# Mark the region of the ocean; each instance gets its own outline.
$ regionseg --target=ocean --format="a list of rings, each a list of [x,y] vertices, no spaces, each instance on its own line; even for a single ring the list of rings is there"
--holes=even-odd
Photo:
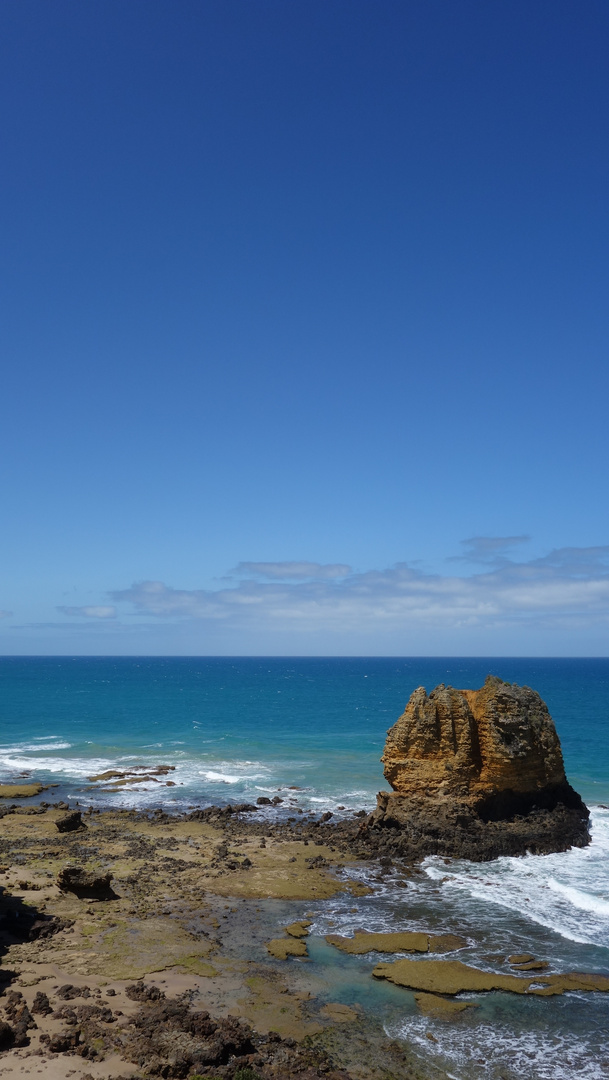
[[[568,778],[592,811],[592,843],[587,849],[478,864],[430,858],[405,890],[390,875],[373,881],[374,893],[355,902],[335,899],[319,903],[309,952],[324,974],[329,999],[364,1005],[378,1013],[388,1034],[416,1046],[422,1056],[462,1080],[568,1080],[609,1078],[609,995],[576,993],[546,1000],[499,993],[471,996],[478,1006],[450,1022],[420,1016],[409,992],[370,980],[371,958],[339,955],[323,942],[323,933],[368,930],[423,929],[464,933],[471,945],[458,958],[492,970],[495,956],[527,951],[550,962],[550,969],[609,973],[609,659],[392,658],[0,658],[0,781],[33,777],[54,786],[40,797],[50,802],[64,799],[82,806],[137,806],[180,811],[194,805],[251,801],[262,795],[282,797],[279,815],[297,808],[341,814],[374,807],[376,791],[387,787],[379,760],[387,728],[397,719],[413,689],[445,683],[464,688],[479,688],[488,673],[535,688],[548,704],[560,735]],[[136,767],[174,766],[168,775],[113,792],[87,779],[106,770]],[[350,873],[367,881],[372,871],[359,865]]]

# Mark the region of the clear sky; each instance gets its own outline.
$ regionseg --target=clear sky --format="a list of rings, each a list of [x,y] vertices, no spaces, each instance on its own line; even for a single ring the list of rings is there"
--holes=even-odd
[[[608,437],[609,5],[601,0],[111,0],[4,0],[0,9],[1,427],[1,653],[422,654],[607,655],[609,621]]]

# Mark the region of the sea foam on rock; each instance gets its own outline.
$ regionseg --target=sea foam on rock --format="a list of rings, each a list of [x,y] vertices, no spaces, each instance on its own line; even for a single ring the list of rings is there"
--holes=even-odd
[[[403,714],[388,732],[383,758],[385,776],[393,790],[377,795],[377,807],[362,827],[365,832],[393,829],[393,847],[407,857],[419,858],[431,854],[460,857],[480,861],[504,855],[544,854],[589,844],[588,809],[566,779],[559,738],[546,705],[535,691],[488,676],[481,690],[459,690],[440,684],[428,696],[423,686],[414,691]]]

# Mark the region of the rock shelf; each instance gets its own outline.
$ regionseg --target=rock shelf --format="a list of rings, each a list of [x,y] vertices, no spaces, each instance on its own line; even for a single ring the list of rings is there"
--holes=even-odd
[[[538,996],[553,996],[569,990],[609,992],[609,977],[580,973],[568,973],[526,978],[510,974],[498,974],[471,967],[457,960],[411,960],[403,959],[390,963],[379,963],[372,971],[373,976],[380,979],[386,979],[399,986],[429,993],[455,995],[464,992],[501,990],[521,994],[534,994]]]

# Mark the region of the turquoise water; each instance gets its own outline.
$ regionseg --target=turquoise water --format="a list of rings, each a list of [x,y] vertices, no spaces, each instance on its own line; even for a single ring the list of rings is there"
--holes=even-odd
[[[439,681],[471,689],[481,685],[488,671],[537,689],[549,705],[561,738],[569,778],[588,802],[609,801],[609,660],[454,659],[358,659],[2,658],[0,662],[0,767],[5,777],[33,768],[39,776],[82,790],[88,775],[116,766],[162,763],[176,765],[176,789],[148,783],[128,800],[174,804],[184,801],[242,801],[286,785],[304,788],[301,799],[312,804],[332,808],[344,801],[356,806],[373,805],[376,792],[385,785],[379,760],[386,730],[402,712],[411,691],[420,684],[432,689]]]
[[[372,885],[374,893],[357,901],[340,897],[316,905],[309,969],[329,999],[362,1004],[380,1015],[389,1035],[405,1039],[460,1080],[603,1080],[609,1076],[609,994],[569,994],[562,998],[534,1000],[503,994],[477,995],[478,1008],[449,1023],[420,1016],[411,993],[371,982],[370,971],[379,956],[347,957],[322,942],[324,933],[369,930],[422,929],[463,933],[470,943],[460,959],[496,969],[496,955],[527,951],[550,962],[550,971],[579,970],[609,973],[609,805],[609,660],[469,659],[292,659],[4,658],[0,660],[0,779],[14,780],[26,773],[59,786],[42,798],[69,798],[85,804],[161,806],[176,809],[213,802],[253,801],[258,795],[281,793],[281,813],[293,808],[340,813],[374,805],[376,791],[386,786],[379,761],[387,728],[396,720],[415,686],[442,683],[478,688],[488,673],[536,688],[550,707],[561,739],[568,777],[592,808],[592,844],[587,848],[550,856],[503,859],[481,865],[432,858],[401,888],[396,870],[379,881],[376,870],[359,864],[349,872]],[[86,778],[105,769],[172,764],[174,788],[150,780],[129,791],[103,792]]]

